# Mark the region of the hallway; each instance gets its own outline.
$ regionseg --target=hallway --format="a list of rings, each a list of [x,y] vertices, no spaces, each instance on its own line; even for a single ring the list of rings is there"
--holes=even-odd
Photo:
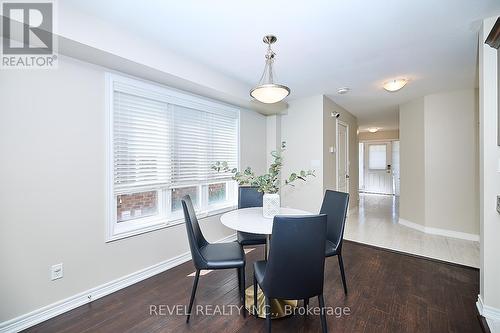
[[[349,215],[346,224],[345,239],[376,246],[432,258],[478,268],[480,263],[479,259],[479,242],[458,239],[428,234],[409,228],[398,223],[399,213],[399,202],[398,197],[394,196],[360,193],[359,209]]]

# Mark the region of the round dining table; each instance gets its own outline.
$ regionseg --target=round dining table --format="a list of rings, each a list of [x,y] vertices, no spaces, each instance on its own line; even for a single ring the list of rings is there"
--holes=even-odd
[[[262,207],[253,207],[234,210],[223,214],[220,218],[222,224],[234,230],[248,233],[263,234],[267,236],[266,257],[267,259],[267,252],[270,248],[270,242],[273,226],[273,218],[267,218],[263,216],[263,211]],[[295,300],[285,300],[271,299],[271,310],[272,318],[280,318],[292,314],[290,310],[296,307],[299,301]],[[253,284],[245,290],[246,307],[249,312],[253,314],[254,304],[254,293]],[[260,318],[265,318],[265,298],[259,286],[257,298],[257,313]],[[311,215],[311,213],[306,211],[290,208],[280,208],[279,215]]]

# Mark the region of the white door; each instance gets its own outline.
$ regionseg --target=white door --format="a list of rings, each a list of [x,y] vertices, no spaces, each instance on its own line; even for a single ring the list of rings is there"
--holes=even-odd
[[[400,142],[398,141],[393,141],[392,144],[392,166],[393,186],[393,190],[395,195],[398,196],[400,195],[400,158],[399,160],[400,152]]]
[[[337,186],[337,190],[343,192],[349,192],[349,151],[348,147],[349,143],[348,137],[349,133],[348,125],[338,120],[337,125]]]
[[[393,194],[393,182],[391,166],[391,142],[377,142],[375,143],[366,143],[365,148],[365,157],[364,162],[365,174],[364,186],[365,192],[385,194]]]

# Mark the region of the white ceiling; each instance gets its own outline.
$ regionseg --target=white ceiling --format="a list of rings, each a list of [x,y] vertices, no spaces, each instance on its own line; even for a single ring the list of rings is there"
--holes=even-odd
[[[250,86],[257,82],[263,70],[265,47],[261,40],[263,35],[270,33],[278,35],[276,70],[278,81],[289,86],[292,91],[289,100],[317,94],[325,94],[357,116],[362,130],[374,126],[389,129],[398,128],[397,104],[428,94],[445,90],[476,87],[477,78],[477,33],[483,18],[500,14],[500,0],[377,0],[338,0],[320,1],[260,0],[244,1],[224,0],[204,1],[194,0],[149,2],[133,0],[64,0],[64,4],[111,23],[170,49],[178,54],[207,65]],[[397,77],[408,77],[411,81],[401,92],[387,93],[381,87],[383,81]],[[353,90],[347,95],[336,95],[336,89],[344,86]]]

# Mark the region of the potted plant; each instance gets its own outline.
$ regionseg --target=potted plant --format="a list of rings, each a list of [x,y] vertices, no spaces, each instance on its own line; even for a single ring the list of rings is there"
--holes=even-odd
[[[283,146],[279,151],[270,152],[275,161],[269,166],[268,173],[258,176],[257,177],[250,167],[248,167],[242,171],[238,171],[237,168],[229,168],[227,161],[218,161],[211,167],[218,172],[228,172],[233,174],[233,179],[237,182],[239,186],[256,186],[259,192],[264,193],[263,198],[263,215],[267,218],[272,218],[279,213],[280,201],[279,191],[281,187],[280,174],[282,167],[282,152],[285,150]],[[286,177],[284,182],[284,186],[294,186],[294,182],[298,180],[305,181],[310,176],[315,176],[314,171],[308,170],[300,170],[299,172],[295,172]]]

